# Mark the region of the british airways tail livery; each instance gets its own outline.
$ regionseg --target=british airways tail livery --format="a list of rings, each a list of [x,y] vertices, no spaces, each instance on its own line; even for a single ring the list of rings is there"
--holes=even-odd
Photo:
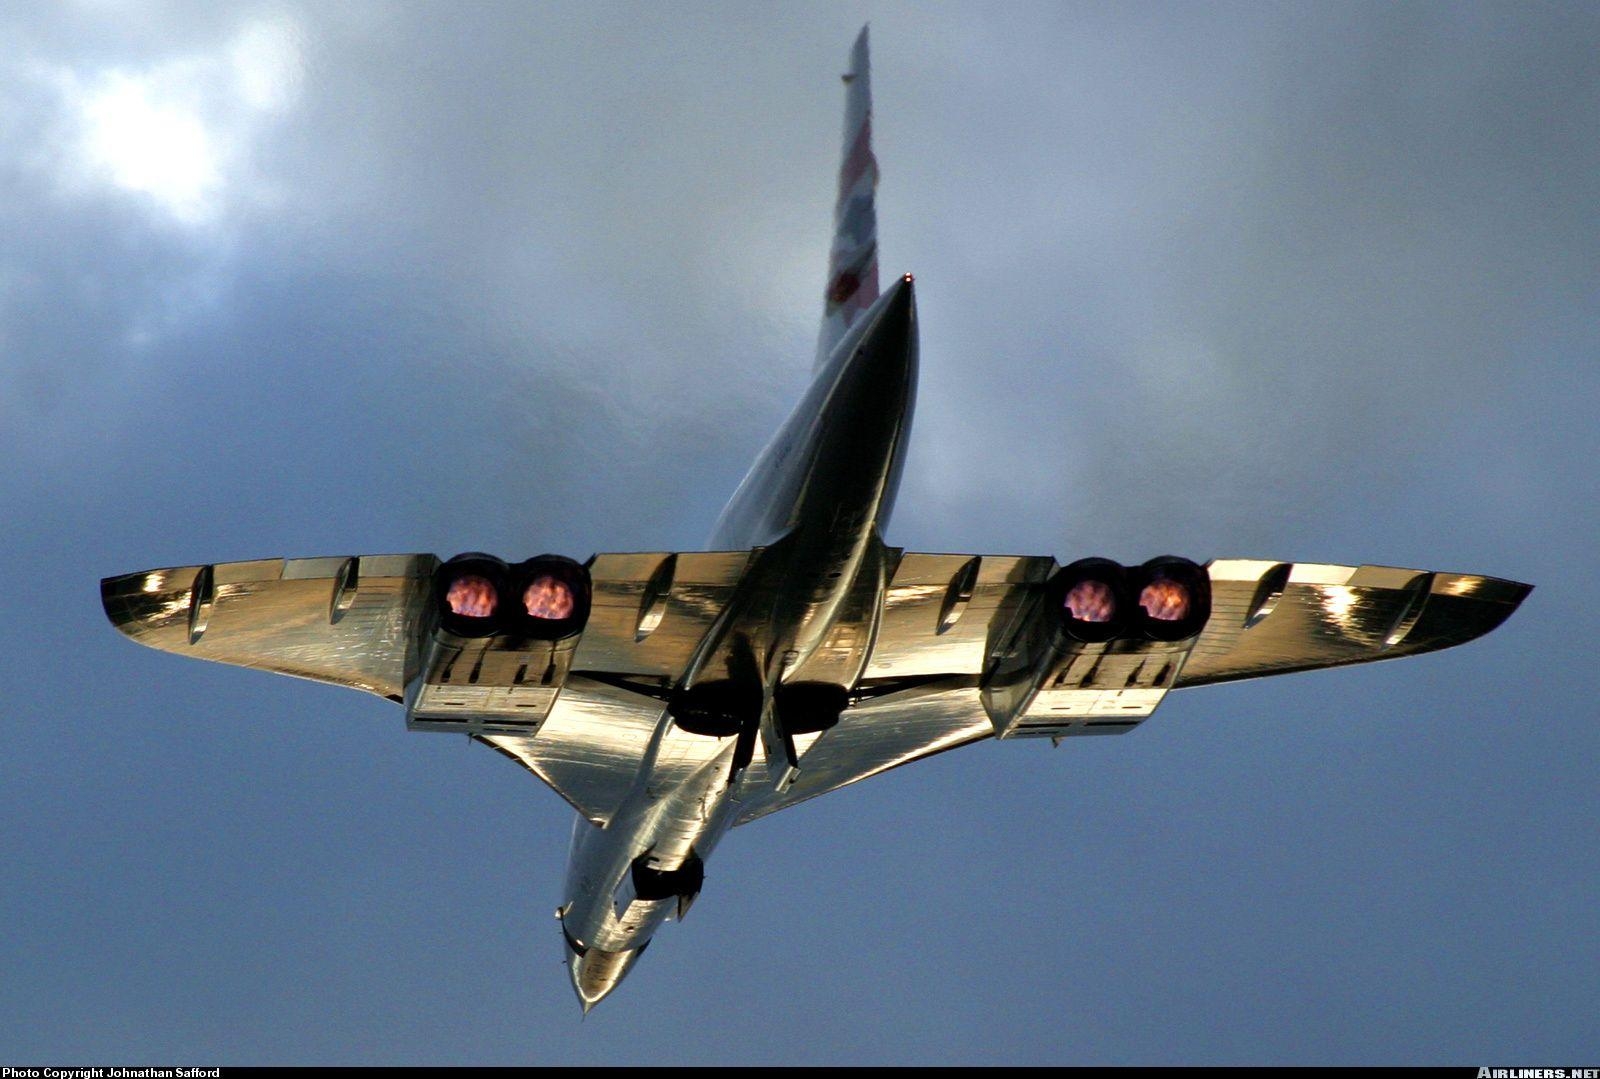
[[[849,72],[842,77],[846,85],[846,104],[837,197],[834,214],[835,232],[830,252],[824,316],[819,337],[816,367],[822,368],[851,324],[878,299],[878,277],[875,192],[878,178],[877,165],[871,146],[871,94],[867,27],[863,27],[851,52]]]
[[[1464,643],[1500,625],[1531,589],[1496,577],[1380,567],[1165,557],[1128,567],[1105,558],[912,553],[885,544],[912,416],[917,374],[917,306],[909,273],[879,290],[867,35],[864,29],[850,54],[842,158],[817,359],[811,385],[727,504],[706,551],[596,554],[584,562],[546,553],[514,563],[476,552],[442,561],[430,554],[274,559],[158,569],[103,580],[102,603],[113,625],[138,642],[171,652],[361,689],[403,706],[409,730],[464,733],[515,761],[555,789],[578,812],[558,919],[573,986],[585,1013],[617,987],[667,920],[685,917],[704,883],[705,864],[730,828],[931,754],[984,739],[1122,734],[1138,726],[1172,689],[1412,655]]]

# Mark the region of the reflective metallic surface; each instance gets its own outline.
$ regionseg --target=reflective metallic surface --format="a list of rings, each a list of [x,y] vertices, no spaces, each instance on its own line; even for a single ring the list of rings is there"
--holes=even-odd
[[[1401,657],[1466,643],[1501,625],[1532,589],[1529,585],[1489,577],[1373,566],[1358,567],[1221,559],[1210,564],[1214,609],[1178,681],[1180,687]]]
[[[709,552],[601,553],[585,565],[547,555],[511,567],[491,556],[398,555],[251,561],[153,570],[104,580],[101,597],[112,624],[136,641],[165,651],[357,688],[402,703],[411,730],[465,733],[529,769],[578,811],[559,919],[573,988],[585,1012],[618,987],[665,921],[686,915],[704,882],[705,863],[730,828],[918,759],[986,738],[1061,737],[1125,733],[1178,688],[1412,655],[1467,642],[1502,623],[1530,587],[1481,575],[1227,559],[1202,566],[1170,557],[1127,568],[1100,558],[1060,565],[1052,556],[906,553],[883,543],[903,464],[917,380],[917,320],[913,281],[903,276],[878,295],[864,31],[854,52],[824,346],[810,388],[726,506]]]
[[[438,560],[432,555],[384,555],[376,556],[262,560],[153,570],[103,580],[102,599],[107,615],[120,630],[141,643],[196,658],[256,668],[360,689],[397,700],[419,667],[422,642],[418,634]]]
[[[646,900],[629,891],[638,859],[664,873],[709,856],[728,828],[940,751],[988,738],[1124,733],[1152,712],[1170,689],[1411,655],[1466,642],[1498,626],[1526,596],[1530,586],[1481,576],[1388,568],[1223,560],[1209,563],[1212,615],[1198,636],[1174,643],[1140,640],[1050,646],[1038,610],[1057,563],[1051,558],[913,554],[879,547],[873,561],[885,578],[870,619],[843,611],[818,654],[856,655],[849,706],[831,729],[793,737],[794,759],[758,739],[743,769],[734,769],[740,739],[689,734],[672,723],[664,699],[715,640],[739,622],[729,612],[778,611],[772,583],[787,580],[760,551],[602,555],[592,560],[593,611],[582,637],[564,642],[458,638],[434,629],[428,603],[437,559],[430,555],[268,560],[155,570],[108,579],[101,587],[107,615],[130,638],[167,651],[325,681],[405,700],[413,729],[465,731],[523,765],[559,792],[581,815],[563,914],[564,931],[589,950],[571,963],[574,989],[587,1009],[618,985],[662,922],[687,910],[694,894]]]
[[[644,949],[635,949],[618,952],[589,947],[583,954],[571,953],[569,959],[569,973],[582,1008],[585,1013],[618,986]]]
[[[406,662],[422,652],[423,600],[436,558],[415,555],[362,557],[361,603],[349,597],[337,623],[331,612],[342,557],[216,564],[209,600],[194,590],[204,566],[177,567],[110,578],[102,586],[107,615],[128,637],[163,650],[399,696]],[[1055,564],[1051,558],[914,554],[900,555],[884,598],[879,630],[859,686],[906,685],[904,689],[857,699],[834,728],[812,742],[797,782],[787,793],[766,790],[764,759],[752,765],[738,819],[745,821],[920,757],[995,734],[982,703],[978,681],[987,669],[987,639],[1015,619],[1018,604],[1039,591]],[[1172,682],[1174,688],[1395,658],[1465,643],[1499,626],[1531,590],[1529,585],[1482,576],[1389,568],[1221,560],[1209,563],[1214,612]],[[572,672],[550,697],[554,702],[536,737],[494,733],[481,738],[543,778],[589,820],[604,824],[622,803],[648,754],[662,786],[681,782],[709,758],[694,747],[727,742],[685,735],[656,739],[664,705],[648,694]],[[575,669],[627,674],[643,687],[669,683],[729,599],[751,553],[600,555],[595,560],[595,613],[576,649]],[[513,700],[515,666],[484,664],[497,673],[458,690],[461,710],[480,718],[494,716],[494,699]],[[678,570],[666,599],[647,594],[655,569],[670,558]],[[189,612],[208,606],[207,629],[190,642]],[[639,639],[640,608],[660,614],[652,631]],[[949,594],[964,577],[970,581],[966,593]],[[1076,678],[1091,669],[1080,658]]]

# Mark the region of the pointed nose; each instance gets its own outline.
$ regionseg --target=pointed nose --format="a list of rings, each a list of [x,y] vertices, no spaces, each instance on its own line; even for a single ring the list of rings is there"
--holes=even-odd
[[[620,984],[643,951],[644,947],[622,951],[608,951],[590,947],[580,953],[569,946],[569,973],[581,1007],[585,1015]]]

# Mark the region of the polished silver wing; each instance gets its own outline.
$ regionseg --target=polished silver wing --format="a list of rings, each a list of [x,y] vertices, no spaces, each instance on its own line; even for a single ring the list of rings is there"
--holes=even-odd
[[[1491,631],[1508,618],[1532,590],[1532,585],[1480,575],[1424,571],[1372,565],[1354,566],[1218,559],[1207,566],[1212,588],[1212,613],[1175,685],[1179,688],[1405,657],[1463,644]]]
[[[871,626],[866,656],[836,724],[795,737],[798,767],[765,779],[759,759],[744,784],[738,818],[742,823],[926,756],[990,737],[1063,737],[1124,733],[1149,716],[1171,689],[1402,657],[1465,643],[1500,625],[1531,590],[1528,585],[1484,576],[1378,567],[1218,559],[1201,570],[1209,594],[1204,617],[1176,638],[1130,630],[1088,642],[1061,632],[1062,581],[1092,559],[1062,567],[1051,557],[905,553],[887,548],[879,617],[844,627],[823,648],[861,648],[861,626]],[[704,746],[661,722],[670,693],[722,616],[751,567],[753,552],[598,554],[584,567],[593,602],[582,629],[556,641],[495,633],[473,641],[449,635],[438,622],[439,559],[423,554],[280,559],[165,568],[103,580],[104,609],[119,630],[142,644],[180,654],[360,689],[405,705],[410,728],[468,733],[537,774],[589,820],[604,824],[643,774],[666,787],[706,766]]]
[[[1487,633],[1508,618],[1531,590],[1529,585],[1485,576],[1394,568],[1218,559],[1205,567],[1210,590],[1209,615],[1193,637],[1176,641],[1126,639],[1095,643],[1048,644],[1046,598],[1064,569],[1048,558],[907,554],[902,557],[886,595],[879,632],[853,706],[807,750],[793,785],[746,802],[738,820],[743,823],[924,757],[991,737],[1064,737],[1125,733],[1141,723],[1172,689],[1410,656],[1461,644]]]
[[[680,674],[743,574],[750,552],[674,553],[599,554],[585,567],[592,586],[592,608],[581,633],[563,641],[532,641],[497,634],[479,641],[458,641],[441,632],[435,607],[440,559],[430,554],[275,559],[163,568],[104,579],[101,600],[112,623],[132,640],[164,651],[364,690],[405,706],[412,729],[465,732],[527,767],[589,819],[604,824],[634,781],[663,712],[662,695]]]
[[[440,561],[433,555],[409,554],[262,560],[162,568],[102,580],[102,602],[107,615],[118,630],[141,644],[194,658],[259,669],[366,691],[398,702],[419,668],[422,642],[417,630],[424,618],[432,579]]]
[[[611,554],[595,556],[589,566],[593,587],[593,610],[573,652],[571,666],[547,715],[530,731],[476,729],[473,736],[535,773],[592,823],[605,824],[642,773],[641,763],[649,759],[651,780],[665,787],[685,779],[706,763],[692,739],[666,737],[660,722],[668,693],[690,663],[694,652],[727,605],[747,567],[752,552]],[[468,722],[483,716],[478,707]]]

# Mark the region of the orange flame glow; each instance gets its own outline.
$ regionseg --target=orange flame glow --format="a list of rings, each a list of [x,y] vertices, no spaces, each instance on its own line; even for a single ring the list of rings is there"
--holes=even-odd
[[[530,582],[523,595],[523,601],[527,614],[534,618],[557,621],[570,617],[575,607],[575,598],[568,584],[551,575],[543,575]]]
[[[1149,617],[1163,621],[1179,621],[1188,614],[1190,607],[1189,591],[1182,584],[1169,578],[1157,578],[1145,586],[1141,592],[1140,603]]]
[[[494,614],[498,601],[497,593],[491,582],[482,576],[467,574],[452,580],[445,599],[452,613],[466,618],[487,618]]]
[[[1109,622],[1115,617],[1116,601],[1112,588],[1105,582],[1093,579],[1085,579],[1074,585],[1065,598],[1064,605],[1071,617],[1079,621],[1101,623]]]

